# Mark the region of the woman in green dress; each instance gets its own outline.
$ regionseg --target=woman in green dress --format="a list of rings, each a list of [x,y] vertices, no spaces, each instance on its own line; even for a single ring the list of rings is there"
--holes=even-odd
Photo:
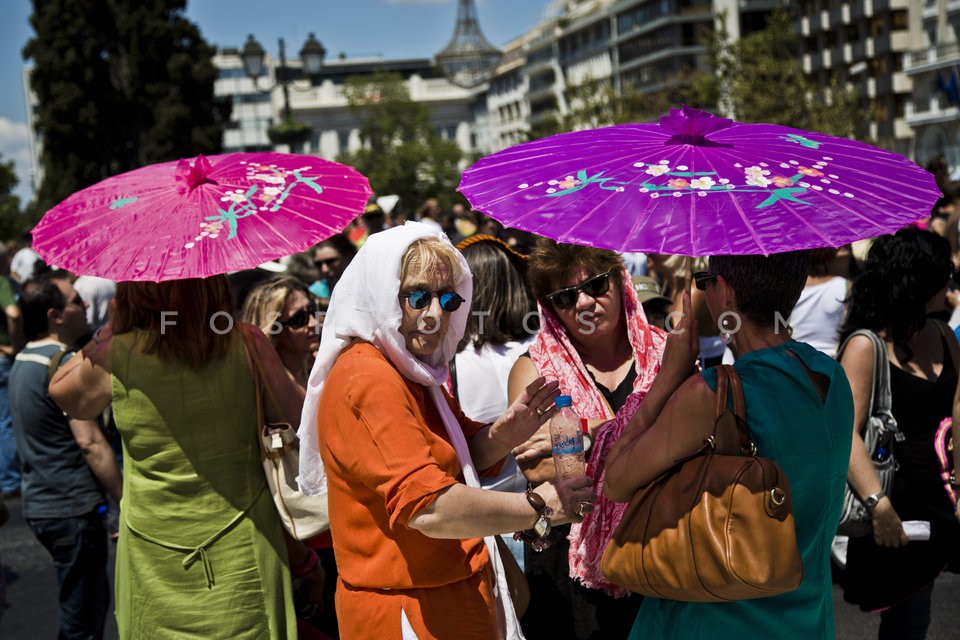
[[[119,283],[110,325],[58,372],[51,385],[50,394],[70,416],[96,417],[111,401],[124,449],[124,491],[116,566],[116,615],[121,638],[297,638],[288,560],[294,568],[312,560],[309,550],[286,537],[265,481],[256,439],[257,417],[254,384],[240,330],[245,331],[279,398],[279,410],[265,402],[268,422],[296,422],[303,395],[286,375],[276,353],[260,331],[247,325],[233,327],[229,288],[223,276],[158,283]],[[306,581],[316,583],[318,603],[323,571],[307,574]]]
[[[785,323],[805,283],[810,257],[806,251],[768,256],[721,256],[710,258],[709,272],[694,274],[710,311],[737,358],[735,367],[743,386],[748,430],[761,455],[777,461],[790,480],[797,539],[805,573],[799,589],[771,598],[721,603],[700,603],[644,598],[630,638],[708,638],[825,640],[835,638],[829,551],[839,518],[851,446],[850,427],[853,410],[851,390],[839,363],[810,346],[790,339]],[[689,295],[684,294],[684,316],[668,339],[662,367],[647,396],[608,458],[605,490],[611,499],[625,501],[674,465],[675,461],[699,449],[714,424],[716,373],[712,368],[699,373],[694,366],[698,352],[697,329],[690,317]],[[736,453],[739,443],[734,433],[719,432],[717,452]]]

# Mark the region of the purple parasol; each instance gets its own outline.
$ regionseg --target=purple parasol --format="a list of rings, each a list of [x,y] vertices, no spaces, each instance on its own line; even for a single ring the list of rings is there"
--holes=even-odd
[[[465,171],[459,188],[475,209],[509,226],[565,242],[621,250],[697,256],[731,254],[767,254],[809,248],[835,246],[892,232],[927,215],[940,194],[932,175],[903,156],[856,141],[770,124],[744,124],[684,106],[655,123],[622,125],[561,134],[515,146],[482,159]]]

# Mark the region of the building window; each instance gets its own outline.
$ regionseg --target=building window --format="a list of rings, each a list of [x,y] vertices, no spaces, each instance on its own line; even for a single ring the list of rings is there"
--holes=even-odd
[[[338,140],[338,144],[340,153],[344,153],[349,151],[350,130],[341,130],[337,132]]]
[[[893,30],[907,30],[909,26],[908,12],[905,8],[901,10],[895,10],[891,12],[891,21]]]

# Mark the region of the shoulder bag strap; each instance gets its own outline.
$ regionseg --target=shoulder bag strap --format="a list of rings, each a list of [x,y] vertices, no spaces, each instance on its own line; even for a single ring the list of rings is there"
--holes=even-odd
[[[893,433],[895,441],[900,442],[904,440],[904,436],[893,417],[892,410],[892,394],[890,380],[890,363],[889,358],[884,340],[872,332],[868,332],[874,344],[875,354],[875,394],[872,406],[874,414],[880,416],[885,431]]]
[[[874,356],[871,391],[868,416],[875,414],[878,410],[880,378],[884,371],[883,362],[887,361],[886,374],[888,392],[889,390],[889,363],[886,357],[886,348],[884,342],[874,332],[864,329],[859,329],[850,334],[844,341],[837,353],[836,359],[839,361],[847,345],[852,338],[856,336],[863,336],[868,338],[871,342],[873,346]],[[888,400],[888,412],[889,410],[889,398]]]
[[[249,369],[254,382],[257,420],[257,435],[256,440],[263,456],[267,454],[262,435],[263,426],[266,422],[262,399],[263,395],[264,387],[260,366],[255,354],[256,348],[246,330],[241,326],[239,331],[241,336]]]
[[[745,455],[755,455],[756,451],[755,443],[751,439],[746,427],[745,408],[745,402],[740,379],[734,367],[730,365],[718,365],[718,411],[721,403],[726,413],[726,393],[720,396],[721,387],[719,380],[724,379],[724,387],[729,387],[733,402],[733,415],[739,436],[741,453]],[[720,416],[718,414],[717,422]]]
[[[261,402],[261,395],[265,395],[272,409],[280,416],[284,415],[280,408],[280,403],[277,401],[276,396],[267,376],[266,376],[256,350],[256,346],[253,342],[250,336],[246,334],[245,330],[241,329],[241,334],[244,338],[248,359],[258,390],[258,403]],[[260,411],[263,418],[262,423],[266,423],[266,419],[261,407]]]
[[[49,385],[54,375],[58,369],[63,359],[68,353],[72,353],[72,351],[61,349],[50,358],[47,370],[47,384]]]
[[[460,401],[459,399],[458,380],[456,362],[456,353],[449,363],[449,375],[451,386],[451,392],[453,397],[459,405]]]
[[[890,364],[885,342],[875,333],[869,331],[869,336],[873,342],[875,351],[875,396],[873,406],[877,412],[884,413],[889,413],[892,406],[890,380]]]

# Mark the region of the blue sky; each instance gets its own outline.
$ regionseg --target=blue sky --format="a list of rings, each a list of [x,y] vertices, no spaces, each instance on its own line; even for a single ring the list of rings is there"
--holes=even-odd
[[[206,40],[218,46],[241,46],[251,32],[269,52],[277,53],[277,38],[285,38],[288,54],[295,57],[310,31],[324,44],[330,58],[344,52],[350,57],[379,54],[387,58],[431,57],[446,45],[453,33],[457,4],[455,0],[250,0],[188,0],[187,17],[198,25]],[[28,174],[29,158],[26,125],[26,111],[22,83],[22,47],[33,33],[28,21],[33,6],[29,0],[4,0],[0,33],[0,154],[4,161],[15,160],[21,183],[16,192],[26,201],[32,197]],[[550,0],[478,0],[478,15],[483,32],[493,44],[500,46],[531,28],[544,13]]]

